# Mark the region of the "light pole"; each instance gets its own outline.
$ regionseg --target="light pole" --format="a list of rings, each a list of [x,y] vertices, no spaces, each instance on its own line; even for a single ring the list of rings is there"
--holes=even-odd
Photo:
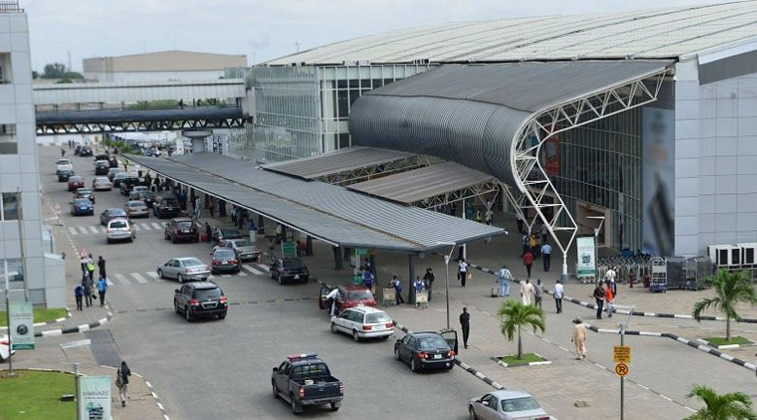
[[[79,386],[79,363],[73,362],[72,364],[74,373],[75,385],[75,398],[77,414],[77,419],[83,419],[83,417],[80,408],[79,397],[80,391]],[[86,346],[91,346],[91,339],[85,339],[83,340],[74,341],[58,344],[63,353],[69,363],[71,363],[65,350],[71,348]]]
[[[614,305],[613,310],[620,308],[628,311],[628,316],[625,322],[618,323],[619,328],[620,342],[620,346],[624,346],[624,341],[625,331],[629,328],[631,319],[635,310],[635,305],[625,306],[627,305]],[[620,420],[624,420],[624,376],[620,376]]]
[[[450,250],[448,254],[444,254],[445,268],[445,286],[446,308],[446,327],[448,331],[450,328],[450,317],[449,294],[449,282],[448,265],[452,254],[456,248],[457,244],[453,242],[437,242],[437,245],[442,245],[451,246]]]
[[[595,251],[594,255],[595,277],[595,284],[600,281],[598,274],[598,266],[597,262],[598,256],[598,240],[599,232],[601,231],[603,224],[605,220],[605,216],[587,216],[586,218],[600,221],[598,227],[593,229],[594,235],[594,251]]]

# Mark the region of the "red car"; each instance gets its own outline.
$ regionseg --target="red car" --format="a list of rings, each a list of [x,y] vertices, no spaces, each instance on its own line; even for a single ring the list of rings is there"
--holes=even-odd
[[[83,188],[85,187],[85,183],[83,177],[79,176],[72,176],[69,178],[68,185],[68,191],[71,192],[75,191],[79,188]]]
[[[376,301],[370,290],[363,286],[359,285],[338,286],[338,293],[336,299],[336,308],[337,312],[341,312],[342,310],[360,305],[376,307]],[[330,304],[324,300],[325,295],[329,293],[327,288],[326,290],[321,292],[322,299],[320,301],[320,305],[322,309],[330,308]]]

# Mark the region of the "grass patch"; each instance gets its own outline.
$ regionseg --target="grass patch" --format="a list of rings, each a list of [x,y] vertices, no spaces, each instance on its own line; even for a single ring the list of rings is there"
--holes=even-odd
[[[547,360],[533,353],[525,353],[522,355],[522,359],[518,359],[516,355],[507,355],[500,358],[501,361],[505,363],[509,366],[515,366],[526,365],[533,362],[542,362]]]
[[[67,313],[66,308],[54,308],[52,309],[41,308],[33,310],[34,316],[34,322],[37,323],[43,322],[52,321],[56,319],[65,317]],[[7,316],[5,311],[0,311],[0,326],[7,327]]]
[[[753,344],[753,342],[743,337],[739,336],[732,336],[730,342],[723,337],[716,337],[704,338],[710,345],[714,346],[731,345],[735,344],[742,345],[746,345]]]
[[[76,417],[76,402],[59,402],[61,394],[75,394],[74,376],[56,372],[38,372],[21,370],[16,372],[18,376],[11,378],[0,376],[0,419],[47,419],[51,420],[62,419],[72,419]]]

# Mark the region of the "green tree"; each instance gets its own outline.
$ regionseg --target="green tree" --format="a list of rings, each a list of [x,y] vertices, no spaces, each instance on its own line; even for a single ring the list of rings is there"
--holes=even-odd
[[[501,324],[501,333],[506,337],[508,341],[512,342],[517,330],[518,347],[517,358],[522,360],[522,346],[521,331],[524,326],[531,326],[536,333],[537,330],[545,331],[545,316],[543,310],[533,305],[525,305],[517,301],[507,300],[501,307],[498,312],[498,316]]]
[[[726,340],[730,341],[731,335],[730,323],[732,319],[740,322],[741,318],[735,309],[736,303],[743,302],[753,304],[757,303],[757,296],[752,281],[747,272],[743,271],[730,272],[724,269],[719,269],[715,276],[707,279],[704,284],[714,287],[716,296],[711,298],[705,298],[694,305],[692,314],[698,321],[703,311],[710,307],[712,307],[726,315]]]
[[[757,416],[752,408],[752,402],[749,396],[741,392],[728,393],[721,395],[717,394],[713,389],[700,385],[694,385],[688,396],[690,399],[695,397],[701,400],[706,405],[685,420],[757,420]]]
[[[52,63],[44,66],[43,73],[41,78],[46,79],[59,79],[63,78],[66,72],[66,68],[64,64],[60,63]]]

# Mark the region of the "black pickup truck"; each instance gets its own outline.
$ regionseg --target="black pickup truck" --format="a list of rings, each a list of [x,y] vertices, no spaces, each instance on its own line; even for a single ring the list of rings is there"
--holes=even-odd
[[[344,395],[344,387],[341,381],[331,375],[328,366],[315,353],[288,356],[278,367],[273,368],[271,383],[274,397],[283,399],[289,403],[294,414],[300,414],[305,406],[315,406],[329,404],[332,411],[338,410]]]

